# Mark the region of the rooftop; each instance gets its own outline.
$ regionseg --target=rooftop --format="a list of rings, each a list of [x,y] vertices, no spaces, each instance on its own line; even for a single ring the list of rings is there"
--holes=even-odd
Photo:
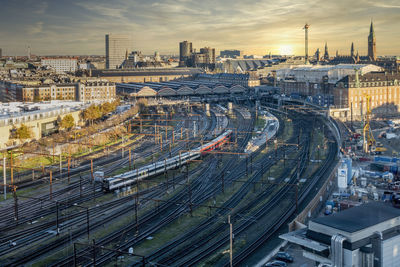
[[[170,69],[172,68],[160,69],[146,69],[140,70],[142,69],[128,70],[124,69],[120,70],[92,70],[92,74],[90,74],[94,77],[98,76],[102,77],[117,76],[139,76],[148,75],[146,76],[155,75],[174,75],[178,74],[183,75],[192,75],[200,73],[204,73],[202,69],[194,68],[176,68]]]
[[[400,219],[400,209],[395,208],[391,205],[381,202],[371,202],[349,209],[345,210],[339,213],[336,213],[326,217],[320,217],[312,220],[313,223],[323,225],[349,233],[354,233],[365,229],[388,221],[394,219]],[[313,228],[310,223],[310,231]]]
[[[369,66],[372,64],[339,64],[337,65],[302,65],[292,68],[293,70],[302,71],[328,71],[338,69],[348,69],[353,70],[358,69],[358,70]]]

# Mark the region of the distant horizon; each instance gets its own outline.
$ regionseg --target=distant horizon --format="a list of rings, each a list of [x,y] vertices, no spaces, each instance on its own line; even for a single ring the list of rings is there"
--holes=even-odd
[[[371,0],[361,0],[350,2],[343,0],[328,2],[322,0],[306,1],[285,0],[278,2],[270,0],[243,0],[239,1],[225,0],[212,1],[176,0],[149,0],[144,2],[136,0],[128,2],[121,0],[72,0],[67,2],[58,0],[17,0],[4,2],[1,8],[5,11],[0,18],[1,27],[0,32],[0,47],[7,56],[27,56],[27,47],[31,46],[31,53],[42,56],[47,55],[105,55],[105,35],[110,33],[117,34],[128,34],[132,36],[134,49],[148,55],[158,51],[162,54],[177,55],[179,51],[179,42],[185,40],[191,41],[196,49],[207,46],[214,48],[218,51],[228,49],[243,50],[247,55],[288,54],[304,56],[304,32],[303,27],[306,22],[310,25],[309,34],[309,55],[313,55],[318,47],[323,54],[325,42],[327,42],[330,56],[335,55],[337,49],[341,55],[349,55],[352,41],[360,55],[367,55],[367,40],[371,19],[374,23],[376,37],[377,55],[400,56],[400,11],[400,6],[396,0],[386,0],[378,2]]]
[[[93,57],[91,56],[105,57],[105,55],[95,54],[57,54],[59,55],[53,54],[54,55],[46,54],[40,55],[32,53],[33,56],[44,57]],[[292,57],[304,57],[304,53],[303,55],[289,55],[271,54],[271,56]],[[392,55],[380,55],[376,56],[379,58],[392,57],[400,57],[400,54],[394,54]],[[179,57],[179,53],[174,53],[176,54],[170,53],[160,53],[160,56],[172,56]],[[2,56],[3,58],[8,57],[27,57],[27,55],[4,55],[4,51]],[[267,56],[270,54],[244,54],[244,56]],[[143,52],[143,56],[154,56],[154,52],[153,54],[144,54]],[[336,52],[329,56],[331,57],[329,58],[333,58],[336,56]],[[348,56],[351,54],[340,54],[339,52],[339,56]],[[238,58],[229,58],[232,59],[245,59],[242,57]],[[314,52],[311,56],[309,52],[309,57],[314,57]],[[220,56],[219,53],[215,56],[218,57]]]

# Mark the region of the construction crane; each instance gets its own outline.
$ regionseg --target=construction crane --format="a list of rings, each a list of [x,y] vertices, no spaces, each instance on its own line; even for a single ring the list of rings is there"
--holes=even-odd
[[[366,113],[364,122],[363,135],[364,146],[364,150],[367,154],[370,151],[375,151],[376,147],[375,148],[376,142],[376,141],[373,135],[370,125],[370,119],[371,113],[370,104],[371,98],[369,95],[365,95],[366,99]]]

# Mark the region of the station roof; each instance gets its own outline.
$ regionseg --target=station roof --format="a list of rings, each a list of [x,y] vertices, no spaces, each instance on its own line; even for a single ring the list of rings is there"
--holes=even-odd
[[[158,82],[136,83],[121,83],[117,84],[117,90],[119,90],[132,95],[143,96],[156,96],[157,94],[161,96],[186,95],[198,95],[213,94],[236,93],[242,93],[246,91],[246,88],[240,85],[236,85],[229,83],[220,83],[208,81],[202,81],[196,80],[192,81],[186,80],[180,81]],[[142,93],[143,89],[147,91],[146,93]],[[151,94],[149,89],[152,89]]]

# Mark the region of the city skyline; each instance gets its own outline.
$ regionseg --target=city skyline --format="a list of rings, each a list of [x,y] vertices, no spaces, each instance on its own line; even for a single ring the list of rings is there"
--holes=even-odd
[[[349,3],[341,0],[334,3],[323,1],[315,1],[311,4],[304,1],[281,1],[277,3],[270,1],[242,1],[238,2],[226,1],[211,2],[207,0],[200,2],[184,0],[145,1],[132,1],[128,3],[124,1],[71,1],[66,3],[62,1],[46,1],[20,0],[6,2],[1,5],[7,11],[0,19],[1,27],[0,32],[1,37],[0,46],[3,50],[3,55],[27,55],[27,46],[31,46],[32,54],[43,55],[82,55],[86,54],[97,55],[105,55],[104,38],[105,34],[128,34],[132,35],[134,49],[149,54],[158,51],[163,54],[179,54],[178,42],[188,40],[196,44],[197,49],[207,46],[214,47],[218,50],[231,49],[241,49],[246,54],[287,54],[304,55],[304,32],[302,28],[305,22],[310,23],[309,42],[309,53],[311,56],[318,47],[322,50],[327,41],[330,55],[334,55],[337,49],[340,54],[349,55],[351,42],[361,55],[367,55],[367,40],[370,22],[373,18],[377,43],[377,55],[400,55],[400,49],[397,45],[400,41],[398,30],[400,26],[400,5],[393,1],[382,1],[378,3],[367,0],[363,0]]]

